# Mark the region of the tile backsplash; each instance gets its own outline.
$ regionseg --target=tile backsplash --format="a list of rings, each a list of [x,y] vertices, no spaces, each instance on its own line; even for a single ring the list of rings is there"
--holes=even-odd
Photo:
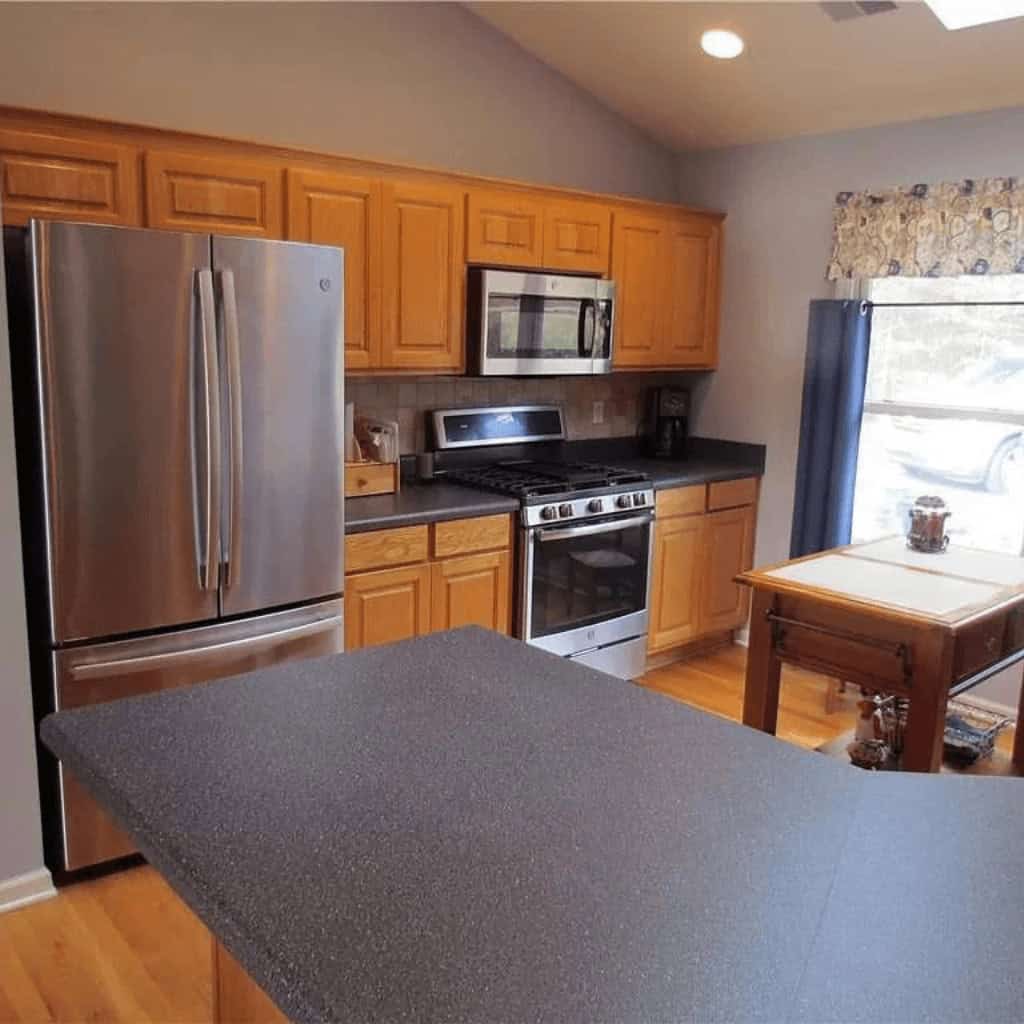
[[[624,373],[593,377],[474,378],[464,377],[346,377],[345,402],[355,402],[356,413],[398,421],[401,453],[408,454],[423,451],[426,443],[426,412],[444,408],[530,404],[557,404],[564,408],[569,439],[629,436],[636,434],[644,409],[644,397],[648,388],[657,385],[691,388],[696,374]],[[593,422],[593,403],[604,401],[604,421],[598,425]]]

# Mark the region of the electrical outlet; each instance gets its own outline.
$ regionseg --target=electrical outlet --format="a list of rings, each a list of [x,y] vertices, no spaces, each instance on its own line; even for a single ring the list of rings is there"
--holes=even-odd
[[[604,423],[605,417],[605,402],[602,400],[597,400],[593,402],[592,415],[592,420],[593,424],[600,424]]]

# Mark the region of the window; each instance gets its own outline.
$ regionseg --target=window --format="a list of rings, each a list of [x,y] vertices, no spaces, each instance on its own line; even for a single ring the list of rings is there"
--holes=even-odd
[[[948,523],[951,539],[959,545],[1024,554],[1024,275],[938,279],[888,278],[870,282],[870,298],[873,304],[871,348],[856,484],[853,533],[855,542],[906,531],[908,510],[919,494],[936,494],[944,498],[953,513]]]

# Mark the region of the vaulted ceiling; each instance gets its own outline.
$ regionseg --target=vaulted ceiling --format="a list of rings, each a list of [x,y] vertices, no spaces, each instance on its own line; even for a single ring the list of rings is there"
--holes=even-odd
[[[466,4],[478,15],[666,145],[678,151],[713,148],[1024,104],[1024,19],[951,32],[920,2],[899,3],[897,9],[864,17],[853,3],[781,2],[754,0],[746,3],[636,2],[491,2]],[[714,60],[700,51],[701,32],[714,27],[732,28],[746,40],[747,52],[733,61]],[[856,17],[835,21],[832,15],[856,13]]]

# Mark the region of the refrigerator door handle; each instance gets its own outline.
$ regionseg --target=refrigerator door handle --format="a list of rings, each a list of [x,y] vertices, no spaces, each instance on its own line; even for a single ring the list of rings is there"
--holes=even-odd
[[[239,583],[241,567],[241,529],[243,446],[242,431],[242,391],[238,312],[233,271],[226,269],[219,272],[222,301],[227,366],[228,426],[230,434],[230,478],[229,485],[224,585],[228,587]]]
[[[135,673],[143,670],[150,671],[174,665],[180,665],[186,661],[207,658],[213,654],[226,654],[258,643],[264,645],[270,642],[293,640],[315,636],[337,630],[344,623],[340,614],[253,637],[247,637],[186,649],[109,661],[89,663],[73,666],[70,670],[71,677],[76,680],[100,677],[104,678]]]
[[[206,590],[214,589],[218,586],[215,573],[220,561],[217,551],[219,544],[220,474],[220,415],[213,278],[211,269],[200,269],[197,274],[200,314],[200,355],[202,363],[202,394],[201,409],[203,425],[202,443],[200,447],[201,466],[193,451],[193,462],[197,477],[201,480],[203,501],[196,501],[199,588]],[[192,434],[195,445],[195,430]]]

